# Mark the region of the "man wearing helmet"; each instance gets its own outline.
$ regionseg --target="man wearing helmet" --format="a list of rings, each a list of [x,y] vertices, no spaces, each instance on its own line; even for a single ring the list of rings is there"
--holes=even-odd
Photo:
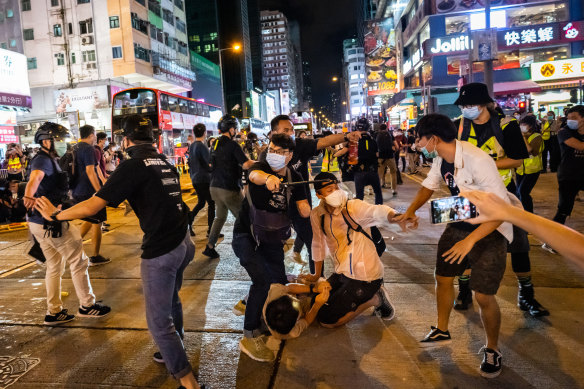
[[[101,317],[107,315],[110,311],[110,307],[96,303],[88,275],[88,257],[84,254],[82,238],[76,227],[69,223],[51,223],[46,221],[38,211],[33,211],[28,218],[30,232],[39,243],[46,260],[46,272],[45,281],[46,285],[48,310],[44,320],[44,324],[57,324],[72,321],[76,317],[68,313],[61,300],[61,278],[65,263],[69,264],[73,283],[80,305],[79,316],[92,317]],[[64,138],[68,136],[68,130],[63,126],[46,121],[39,129],[35,135],[35,143],[41,145],[41,149],[31,162],[31,175],[25,190],[24,202],[27,209],[32,209],[38,198],[43,196],[47,198],[53,203],[60,206],[67,200],[67,193],[68,189],[66,173],[62,172],[54,158],[65,154],[67,145]]]
[[[221,230],[226,220],[229,210],[236,218],[241,208],[242,200],[241,187],[242,168],[247,171],[255,162],[248,159],[243,150],[233,139],[239,129],[239,121],[233,115],[225,115],[219,120],[218,128],[222,135],[216,141],[211,150],[211,163],[212,167],[210,187],[210,193],[216,207],[216,217],[210,230],[208,243],[202,254],[211,258],[219,258],[219,255],[215,249],[215,245],[220,235]]]

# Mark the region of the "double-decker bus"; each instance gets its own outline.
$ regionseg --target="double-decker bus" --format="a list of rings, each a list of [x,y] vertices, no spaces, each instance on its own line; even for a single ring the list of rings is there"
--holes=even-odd
[[[112,109],[112,132],[118,130],[123,124],[124,117],[134,114],[139,114],[149,118],[152,122],[157,133],[159,151],[169,157],[176,163],[177,159],[183,157],[187,147],[187,136],[192,133],[193,126],[198,123],[205,124],[209,136],[218,135],[217,125],[221,115],[220,107],[198,101],[193,99],[151,88],[132,88],[118,92],[113,96]]]

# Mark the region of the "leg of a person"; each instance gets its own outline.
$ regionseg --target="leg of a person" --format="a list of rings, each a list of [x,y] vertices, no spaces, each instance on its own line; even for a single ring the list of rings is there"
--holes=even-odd
[[[365,186],[364,177],[364,173],[360,172],[354,174],[354,178],[356,193],[356,198],[362,200],[364,199],[364,184]]]
[[[551,154],[551,149],[550,151],[551,144],[550,140],[544,140],[544,150],[542,154],[542,163],[543,169],[541,169],[545,172],[547,171],[548,163],[548,155]]]
[[[264,259],[264,265],[269,276],[270,284],[275,283],[286,284],[287,280],[284,259],[284,250],[282,244],[278,244],[268,245],[260,244],[259,249]]]
[[[293,250],[293,252],[298,253],[300,253],[301,252],[304,245],[304,243],[303,241],[297,233],[296,237],[294,241]]]
[[[449,317],[453,306],[454,296],[455,295],[453,283],[454,277],[443,277],[436,274],[436,294],[437,308],[438,320],[437,327],[442,331],[447,331],[449,324]]]
[[[313,234],[312,230],[312,226],[309,218],[302,218],[300,215],[296,214],[292,217],[292,221],[294,228],[297,233],[297,240],[299,236],[301,240],[306,246],[309,257],[309,266],[311,273],[314,273],[315,269],[314,261],[312,259],[311,247]]]
[[[141,272],[146,310],[146,317],[149,330],[162,355],[167,368],[174,377],[179,379],[189,374],[192,370],[185,351],[182,340],[173,321],[173,301],[176,291],[176,282],[179,272],[185,260],[187,249],[186,243],[184,242],[176,248],[170,252],[159,257],[150,259],[141,259]]]
[[[487,295],[475,291],[475,297],[480,309],[480,315],[485,330],[486,338],[486,346],[491,349],[498,350],[498,340],[501,323],[501,315],[499,307],[495,297],[495,295]]]
[[[391,177],[391,188],[393,192],[397,191],[397,169],[394,158],[390,158],[389,160],[388,158],[388,165]]]
[[[255,337],[260,335],[261,319],[261,312],[270,287],[270,277],[264,264],[266,258],[263,257],[262,251],[256,248],[256,243],[250,234],[244,234],[236,233],[233,238],[232,247],[241,264],[246,270],[251,279],[252,283],[250,287],[247,301],[244,322],[244,336],[249,337]]]
[[[60,312],[63,308],[61,297],[61,278],[64,271],[65,262],[60,254],[56,249],[51,237],[45,237],[45,231],[42,225],[34,223],[29,223],[29,227],[30,231],[38,242],[46,259],[46,266],[45,283],[47,295],[47,309],[50,314],[54,314]]]
[[[209,192],[209,185],[208,183],[206,184],[193,184],[193,188],[195,189],[198,199],[197,203],[191,212],[193,220],[197,215],[204,207],[206,202],[207,202],[207,196],[210,195]],[[206,186],[206,191],[205,189]]]
[[[206,232],[210,233],[215,217],[215,203],[211,197],[210,193],[208,193],[207,198],[207,202],[208,206],[207,210],[208,216],[208,231]]]
[[[216,217],[213,222],[209,236],[208,243],[208,247],[214,247],[217,241],[222,228],[227,218],[228,211],[228,207],[226,202],[225,197],[227,191],[220,188],[212,187],[211,186],[210,191],[212,198],[216,205]]]
[[[186,247],[185,254],[181,265],[176,275],[175,281],[175,285],[172,302],[172,316],[175,327],[180,337],[184,339],[183,313],[182,306],[180,299],[179,292],[182,286],[184,271],[188,264],[193,260],[195,252],[195,246],[192,242],[189,236],[187,236],[183,243]]]
[[[531,196],[531,193],[537,182],[541,173],[539,172],[525,175],[521,183],[519,183],[519,188],[520,198],[524,207],[526,211],[533,213],[533,200]]]
[[[399,151],[396,151],[394,157],[394,159],[396,163],[396,171],[397,181],[398,185],[403,183],[399,167]]]
[[[408,153],[408,173],[413,173],[416,171],[415,154],[416,153]]]
[[[557,135],[553,135],[549,140],[551,144],[550,151],[550,171],[553,172],[557,172],[559,164],[561,160],[561,151],[557,137]]]
[[[80,231],[81,237],[84,238],[85,236],[89,231],[92,228],[93,224],[89,222],[85,221],[81,224]]]
[[[88,272],[88,259],[83,250],[83,244],[81,236],[76,227],[69,223],[68,225],[64,224],[62,228],[63,237],[54,239],[57,249],[62,257],[69,265],[72,281],[74,285],[75,291],[81,305],[87,307],[92,306],[95,302],[95,296],[92,289]]]
[[[379,180],[379,176],[374,172],[368,172],[367,175],[367,181],[369,185],[371,185],[374,191],[375,195],[375,204],[378,205],[383,204],[383,200],[381,186]]]
[[[96,256],[100,254],[100,252],[102,237],[101,223],[97,224],[93,224],[91,228],[92,228],[92,240],[94,251],[94,256]]]
[[[562,224],[565,224],[566,219],[571,213],[573,209],[575,198],[577,194],[580,189],[580,185],[578,182],[565,180],[558,180],[559,199],[557,212],[553,220]]]
[[[401,157],[402,163],[402,172],[405,172],[406,170],[406,157],[404,156]]]
[[[237,218],[241,209],[242,203],[243,198],[240,191],[226,191],[229,192],[226,196],[226,204],[229,210],[232,214],[233,216]]]
[[[379,179],[382,185],[385,186],[385,175],[386,167],[385,162],[387,159],[378,158],[378,171]]]

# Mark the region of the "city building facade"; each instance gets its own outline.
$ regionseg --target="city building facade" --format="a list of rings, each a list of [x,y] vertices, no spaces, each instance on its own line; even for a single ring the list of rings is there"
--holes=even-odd
[[[343,115],[342,121],[351,121],[367,113],[367,107],[365,73],[365,61],[364,48],[360,46],[357,39],[351,38],[343,41],[343,77],[342,81],[343,85],[346,110]]]

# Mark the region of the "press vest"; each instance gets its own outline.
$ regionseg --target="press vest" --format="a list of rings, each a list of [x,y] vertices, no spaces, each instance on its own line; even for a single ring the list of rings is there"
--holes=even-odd
[[[324,172],[335,172],[339,171],[338,159],[334,157],[333,158],[333,153],[332,153],[327,149],[325,149],[325,150],[322,163],[322,167],[321,171]]]
[[[545,140],[549,140],[551,135],[550,130],[551,130],[551,126],[550,122],[546,120],[544,123],[542,130],[542,139]]]
[[[488,139],[480,146],[478,144],[478,137],[474,129],[472,120],[470,124],[470,132],[467,139],[462,139],[463,135],[463,124],[465,119],[461,117],[458,138],[459,140],[466,141],[480,148],[488,154],[496,161],[500,159],[506,158],[505,151],[495,135],[492,136]],[[498,169],[499,173],[503,179],[505,186],[508,186],[512,180],[512,169]],[[501,130],[504,131],[508,124],[515,119],[510,119],[506,117],[502,117],[499,122]],[[495,119],[491,116],[491,120]]]
[[[7,169],[9,173],[19,173],[21,172],[23,167],[21,161],[20,157],[16,156],[18,157],[10,158],[9,157]]]
[[[516,173],[520,175],[537,173],[542,170],[543,165],[542,160],[542,153],[544,149],[544,144],[542,141],[540,144],[539,151],[538,155],[534,156],[532,155],[528,158],[523,160],[523,164],[517,168]],[[530,143],[536,138],[541,135],[537,133],[533,133],[528,139],[528,143]]]

